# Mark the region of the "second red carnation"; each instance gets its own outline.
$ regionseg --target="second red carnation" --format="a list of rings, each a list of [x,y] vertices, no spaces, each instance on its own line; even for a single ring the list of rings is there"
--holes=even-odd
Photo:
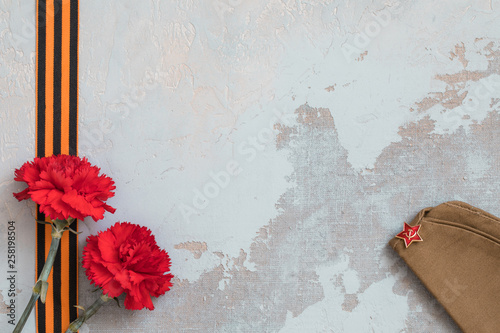
[[[170,267],[170,259],[167,252],[159,248],[149,228],[125,222],[118,223],[96,236],[89,236],[83,254],[84,255],[82,264],[86,271],[87,276],[91,282],[102,289],[104,294],[110,297],[116,297],[124,293],[126,294],[125,303],[125,308],[133,310],[139,310],[145,307],[150,310],[154,309],[151,297],[157,297],[169,290],[172,285],[171,280],[174,275],[168,274]]]

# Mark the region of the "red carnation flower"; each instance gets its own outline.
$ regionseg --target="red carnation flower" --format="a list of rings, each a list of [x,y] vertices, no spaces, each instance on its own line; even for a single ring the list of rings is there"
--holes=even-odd
[[[96,221],[103,218],[105,210],[114,213],[116,209],[104,203],[107,199],[113,196],[115,187],[113,180],[105,175],[99,175],[100,169],[90,164],[87,159],[68,155],[54,155],[50,157],[35,158],[33,162],[27,162],[19,169],[15,171],[15,180],[27,182],[28,188],[14,195],[19,201],[29,199],[40,205],[40,211],[47,215],[53,220],[57,219],[64,220],[70,217],[82,220],[89,215]]]
[[[145,307],[151,310],[155,309],[150,296],[158,297],[169,290],[172,285],[171,281],[173,274],[164,274],[170,271],[170,259],[167,252],[159,248],[154,237],[148,228],[126,222],[122,223],[117,223],[105,231],[87,238],[87,244],[83,252],[83,266],[86,270],[86,275],[91,282],[102,289],[104,294],[110,297],[116,297],[126,292],[125,308],[133,310],[139,310]]]

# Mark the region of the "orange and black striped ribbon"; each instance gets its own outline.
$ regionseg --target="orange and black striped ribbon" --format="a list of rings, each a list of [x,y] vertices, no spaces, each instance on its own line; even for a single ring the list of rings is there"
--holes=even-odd
[[[77,155],[78,126],[78,54],[79,32],[79,0],[37,0],[37,57],[36,61],[37,113],[36,152],[38,157],[49,156],[56,154],[64,154]],[[77,318],[77,309],[73,306],[78,304],[78,240],[76,234],[65,232],[49,279],[49,288],[45,304],[38,301],[36,307],[37,333],[55,333],[64,332],[71,322]],[[51,239],[51,227],[47,225],[37,224],[36,264],[37,276],[41,273],[42,268],[49,251]],[[38,220],[45,220],[45,216],[39,213]],[[72,228],[77,230],[77,222],[73,222]]]

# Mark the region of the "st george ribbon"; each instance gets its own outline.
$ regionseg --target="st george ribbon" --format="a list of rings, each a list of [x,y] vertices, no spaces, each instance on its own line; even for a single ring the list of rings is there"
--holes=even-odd
[[[36,6],[37,34],[36,83],[36,156],[41,157],[61,154],[78,155],[78,55],[79,33],[79,0],[37,0]],[[77,309],[73,306],[78,304],[78,240],[76,234],[65,231],[48,281],[49,287],[45,304],[38,301],[36,307],[36,324],[38,333],[60,333],[78,316]],[[36,264],[37,276],[40,274],[49,251],[52,230],[50,225],[36,224]],[[37,220],[45,220],[45,216],[38,211]],[[77,221],[71,225],[74,230],[78,230]]]

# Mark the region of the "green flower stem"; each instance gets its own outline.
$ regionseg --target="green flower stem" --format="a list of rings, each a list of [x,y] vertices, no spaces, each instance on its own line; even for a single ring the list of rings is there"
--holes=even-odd
[[[13,332],[14,333],[20,333],[24,327],[29,316],[39,297],[44,304],[48,286],[47,281],[53,266],[63,232],[68,229],[69,225],[75,220],[71,218],[67,220],[54,220],[52,226],[53,230],[52,235],[52,239],[48,255],[38,280],[32,290],[33,290],[31,297]]]
[[[66,329],[66,333],[71,333],[78,332],[78,330],[82,325],[85,321],[91,317],[99,310],[102,305],[112,298],[109,297],[105,295],[101,295],[89,308],[85,310],[84,314],[71,323],[67,330]]]

